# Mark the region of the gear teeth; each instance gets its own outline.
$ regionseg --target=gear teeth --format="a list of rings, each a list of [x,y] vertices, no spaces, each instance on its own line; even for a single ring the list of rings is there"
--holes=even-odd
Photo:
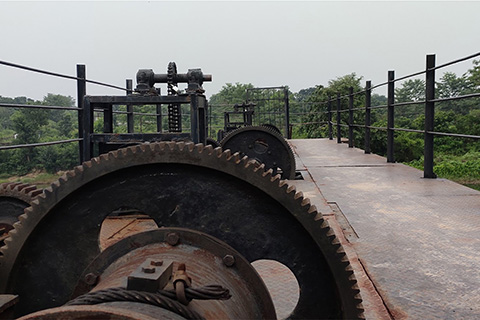
[[[262,175],[264,177],[270,176],[270,178],[269,178],[270,180],[273,175],[273,171],[272,169],[268,169],[268,170],[263,172]]]
[[[294,185],[288,185],[286,192],[288,193],[292,193],[293,191],[295,194],[296,189]]]
[[[207,152],[210,156],[213,152],[213,148],[214,149],[212,145],[207,145],[205,146],[204,146],[203,150]]]
[[[336,237],[332,240],[331,244],[336,246],[337,245],[341,245],[341,244],[338,238],[335,236]]]
[[[284,188],[282,187],[287,186],[288,189],[288,181],[286,180],[280,180],[279,185],[280,188]]]
[[[151,151],[154,153],[159,153],[161,151],[161,147],[160,143],[152,143],[151,145],[150,143]],[[122,153],[123,155],[123,152]]]
[[[222,155],[224,151],[223,151],[221,147],[218,147],[213,150],[213,154],[218,158],[220,158]]]
[[[197,144],[196,145],[195,143],[194,148],[197,154],[198,152],[198,154],[202,153],[205,146],[204,144],[200,143]]]
[[[272,177],[270,180],[272,182],[276,182],[276,181],[280,182],[281,178],[282,177],[278,174],[277,174],[273,176]]]
[[[304,198],[301,203],[301,206],[304,207],[310,205],[310,199],[308,198]]]
[[[247,156],[243,156],[241,160],[245,168],[247,168],[250,164],[249,162],[249,158]]]
[[[301,191],[296,191],[294,197],[295,200],[299,200],[299,198],[302,202],[303,200],[303,192]]]
[[[240,153],[236,152],[235,152],[231,158],[235,164],[239,164],[241,160],[240,155]]]
[[[220,157],[223,158],[225,158],[227,160],[229,159],[231,155],[231,150],[229,149],[227,149],[223,151]]]

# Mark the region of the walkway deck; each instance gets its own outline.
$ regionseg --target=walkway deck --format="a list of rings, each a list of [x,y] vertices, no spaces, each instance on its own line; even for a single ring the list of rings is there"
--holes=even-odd
[[[364,154],[362,150],[353,148],[325,139],[309,140],[289,140],[297,157],[297,168],[306,179],[295,182],[316,205],[319,210],[328,216],[334,216],[344,231],[349,247],[351,258],[357,256],[361,265],[355,267],[360,283],[365,276],[373,282],[374,287],[362,286],[362,293],[365,297],[366,318],[423,319],[480,319],[480,192],[444,179],[423,179],[422,171],[400,164],[389,164],[384,157]],[[380,303],[374,299],[368,290],[378,292],[381,298]],[[388,308],[380,311],[382,304]]]

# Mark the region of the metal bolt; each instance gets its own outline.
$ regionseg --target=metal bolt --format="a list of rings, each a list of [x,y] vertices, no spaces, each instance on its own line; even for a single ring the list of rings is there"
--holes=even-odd
[[[89,273],[85,275],[84,280],[88,285],[95,285],[97,283],[98,277],[96,274],[92,273]]]
[[[271,151],[267,151],[267,154],[270,155],[271,155],[272,152]]]
[[[251,149],[253,148],[253,145],[249,145],[248,148]]]
[[[150,274],[155,273],[156,269],[157,268],[151,267],[142,267],[142,272]]]
[[[226,266],[229,267],[233,266],[235,263],[235,257],[231,255],[226,255],[223,257],[223,261]]]
[[[150,265],[155,266],[161,266],[163,265],[163,261],[161,260],[151,260],[150,263]]]
[[[179,241],[179,237],[178,234],[174,233],[169,233],[168,235],[167,233],[166,239],[167,243],[173,246],[177,245]]]

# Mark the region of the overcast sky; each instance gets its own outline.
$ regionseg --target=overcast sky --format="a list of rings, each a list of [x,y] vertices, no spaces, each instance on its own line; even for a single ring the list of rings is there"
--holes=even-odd
[[[77,64],[87,64],[87,78],[124,87],[126,78],[134,78],[138,68],[151,68],[157,73],[164,73],[169,61],[175,61],[181,74],[191,68],[200,68],[206,73],[213,75],[213,82],[204,85],[208,96],[219,91],[225,83],[251,83],[258,87],[288,85],[294,92],[317,85],[326,85],[329,80],[354,72],[375,84],[386,81],[387,70],[395,70],[397,77],[422,70],[425,66],[425,54],[436,53],[438,65],[480,51],[480,2],[429,2],[394,2],[386,1],[364,2],[325,1],[315,2],[229,2],[181,2],[147,1],[113,2],[11,2],[0,1],[0,60],[16,63],[60,73],[75,75]],[[76,81],[53,78],[0,65],[0,95],[9,97],[26,96],[41,100],[48,92],[76,96]],[[89,85],[87,91],[91,94],[123,94],[122,91]],[[462,74],[472,65],[470,61],[447,70]]]

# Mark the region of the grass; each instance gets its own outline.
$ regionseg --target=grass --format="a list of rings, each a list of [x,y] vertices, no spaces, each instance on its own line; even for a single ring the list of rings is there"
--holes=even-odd
[[[434,171],[438,177],[448,179],[466,186],[473,189],[480,191],[480,152],[469,152],[460,156],[439,153],[435,155],[434,164]],[[421,159],[412,161],[404,164],[409,165],[418,169],[423,170],[423,156]]]
[[[31,184],[35,185],[39,188],[45,188],[49,186],[53,182],[59,178],[64,172],[53,173],[55,174],[40,171],[36,171],[23,176],[9,176],[5,174],[0,175],[0,183],[9,182],[19,182]]]

